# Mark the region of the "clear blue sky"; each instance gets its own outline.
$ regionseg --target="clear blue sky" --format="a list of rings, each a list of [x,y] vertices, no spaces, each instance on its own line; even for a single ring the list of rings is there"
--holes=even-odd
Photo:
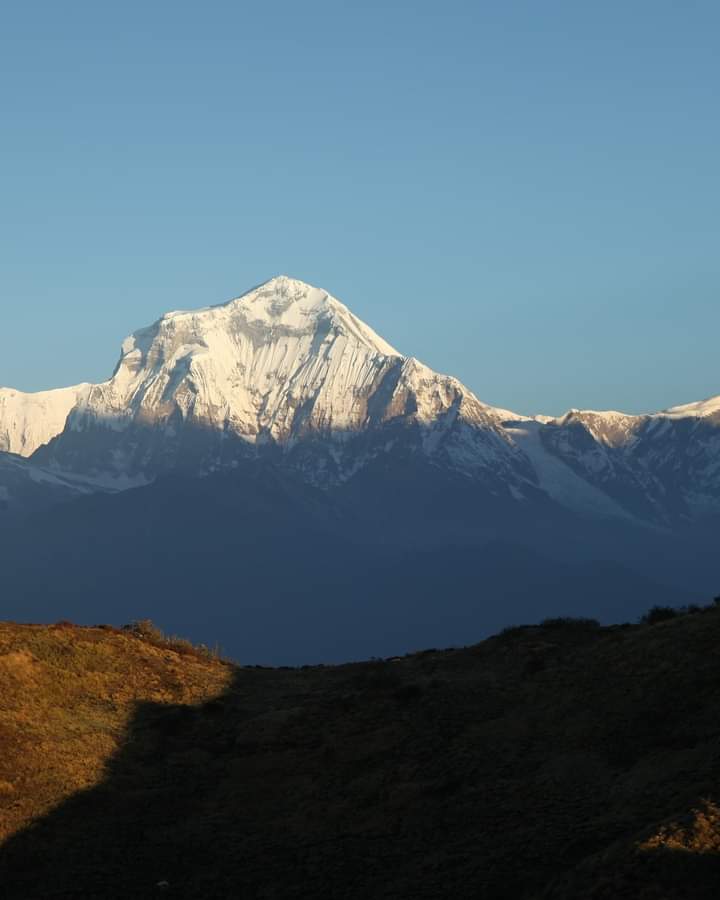
[[[290,274],[329,289],[399,349],[460,378],[484,400],[523,412],[559,413],[572,406],[646,411],[719,393],[718,334],[720,323],[720,5],[716,2],[514,2],[226,2],[28,2],[3,5],[0,34],[0,383],[28,390],[108,377],[124,336],[169,310],[222,302],[277,273]]]

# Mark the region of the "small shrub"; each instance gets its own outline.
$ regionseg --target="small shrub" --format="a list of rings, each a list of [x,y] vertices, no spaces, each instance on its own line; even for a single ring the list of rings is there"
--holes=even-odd
[[[565,617],[552,617],[544,619],[541,623],[541,627],[550,628],[557,628],[559,627],[566,628],[587,629],[592,630],[600,628],[600,624],[598,620],[592,618],[582,617],[573,617],[567,616]]]
[[[133,620],[132,622],[122,627],[121,632],[129,633],[142,640],[158,648],[172,650],[181,655],[190,655],[200,658],[228,663],[231,661],[224,657],[219,643],[212,648],[202,643],[195,645],[188,639],[175,635],[167,635],[149,619]],[[103,628],[109,628],[112,626],[97,626]]]
[[[681,613],[679,610],[672,607],[666,606],[655,605],[640,618],[640,623],[646,625],[652,625],[678,617]]]
[[[503,628],[498,637],[511,639],[526,633],[532,626],[522,625],[510,625]]]
[[[186,639],[174,636],[166,638],[162,645],[182,655],[203,655],[201,647],[195,647],[192,642]]]
[[[165,642],[165,636],[163,631],[159,628],[149,619],[140,619],[123,626],[123,630],[130,633],[139,638],[154,642]]]

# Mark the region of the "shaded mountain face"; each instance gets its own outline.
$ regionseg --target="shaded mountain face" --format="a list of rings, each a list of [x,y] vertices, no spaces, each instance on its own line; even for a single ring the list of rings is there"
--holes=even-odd
[[[33,464],[19,455],[7,453],[0,453],[0,528],[9,523],[15,524],[17,519],[21,519],[52,506],[63,503],[87,494],[94,493],[97,489],[97,485],[89,485],[81,479],[49,470]]]
[[[454,378],[437,373],[398,352],[327,292],[283,276],[274,279],[225,304],[189,312],[172,312],[126,339],[115,373],[108,382],[33,395],[0,389],[0,449],[32,457],[33,463],[56,472],[72,473],[103,488],[121,489],[147,483],[161,475],[181,472],[195,477],[232,469],[259,457],[284,466],[310,484],[326,488],[346,482],[381,457],[400,468],[411,458],[424,460],[443,472],[460,474],[510,504],[535,503],[538,496],[587,517],[638,521],[665,528],[677,528],[720,513],[720,398],[650,416],[630,416],[612,412],[572,411],[561,419],[527,418],[486,405]],[[0,486],[13,490],[0,473]]]
[[[717,588],[716,549],[619,522],[609,529],[542,502],[511,505],[468,480],[407,459],[399,471],[380,458],[349,481],[325,491],[308,484],[287,469],[259,460],[202,478],[166,476],[145,487],[112,494],[92,494],[39,513],[18,524],[0,540],[0,618],[33,621],[123,622],[148,616],[168,630],[214,646],[218,641],[229,655],[248,663],[273,664],[325,663],[389,655],[425,647],[464,645],[507,625],[538,621],[549,615],[588,615],[609,622],[634,620],[652,604],[674,605],[707,600]]]

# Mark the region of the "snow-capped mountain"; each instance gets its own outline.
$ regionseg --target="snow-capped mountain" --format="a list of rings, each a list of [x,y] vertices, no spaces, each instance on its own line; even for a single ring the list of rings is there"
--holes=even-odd
[[[552,420],[541,427],[539,436],[543,449],[565,465],[585,483],[600,491],[634,516],[667,525],[720,512],[720,396],[708,400],[676,407],[651,415],[631,416],[620,413],[572,410],[560,419]]]
[[[35,450],[49,441],[63,430],[70,410],[86,395],[91,387],[88,383],[72,387],[32,393],[27,393],[7,388],[0,387],[0,451],[12,453],[28,458]]]
[[[394,449],[419,452],[444,465],[496,482],[499,491],[532,480],[532,471],[501,425],[506,414],[482,403],[456,379],[436,373],[413,358],[403,356],[326,292],[286,277],[278,277],[227,303],[191,312],[170,312],[148,328],[136,332],[123,343],[121,359],[111,379],[84,392],[70,411],[63,432],[37,453],[45,463],[62,469],[96,475],[151,477],[162,471],[191,468],[204,473],[237,464],[239,457],[261,453],[277,453],[320,485],[344,480],[371,458]]]
[[[98,486],[121,488],[151,481],[160,474],[178,470],[196,476],[239,467],[246,458],[270,458],[315,485],[326,488],[345,483],[375,460],[385,460],[391,468],[415,459],[473,480],[493,495],[515,503],[543,497],[583,515],[648,522],[665,527],[720,512],[720,398],[644,416],[573,410],[558,419],[540,416],[531,419],[487,405],[454,378],[434,372],[415,359],[402,355],[325,291],[281,275],[226,303],[189,312],[172,312],[126,339],[114,375],[106,382],[35,394],[0,389],[0,450],[31,456],[33,465]]]

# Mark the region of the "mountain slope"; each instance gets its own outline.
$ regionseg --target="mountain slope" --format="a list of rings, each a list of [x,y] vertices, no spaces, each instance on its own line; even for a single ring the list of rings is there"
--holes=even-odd
[[[0,530],[9,525],[15,526],[18,520],[53,506],[67,502],[85,494],[93,493],[98,490],[98,485],[90,484],[79,478],[46,469],[32,463],[23,457],[13,454],[0,452]]]
[[[588,622],[550,622],[542,626],[518,628],[461,651],[428,651],[393,661],[285,670],[227,666],[190,654],[186,646],[99,629],[0,625],[0,664],[5,678],[0,710],[0,827],[6,840],[0,851],[0,878],[5,898],[151,898],[164,893],[181,898],[304,897],[362,900],[369,897],[558,900],[714,900],[720,887],[718,788],[717,648],[720,641],[720,609],[653,625],[602,629]],[[706,798],[705,817],[692,816]]]

